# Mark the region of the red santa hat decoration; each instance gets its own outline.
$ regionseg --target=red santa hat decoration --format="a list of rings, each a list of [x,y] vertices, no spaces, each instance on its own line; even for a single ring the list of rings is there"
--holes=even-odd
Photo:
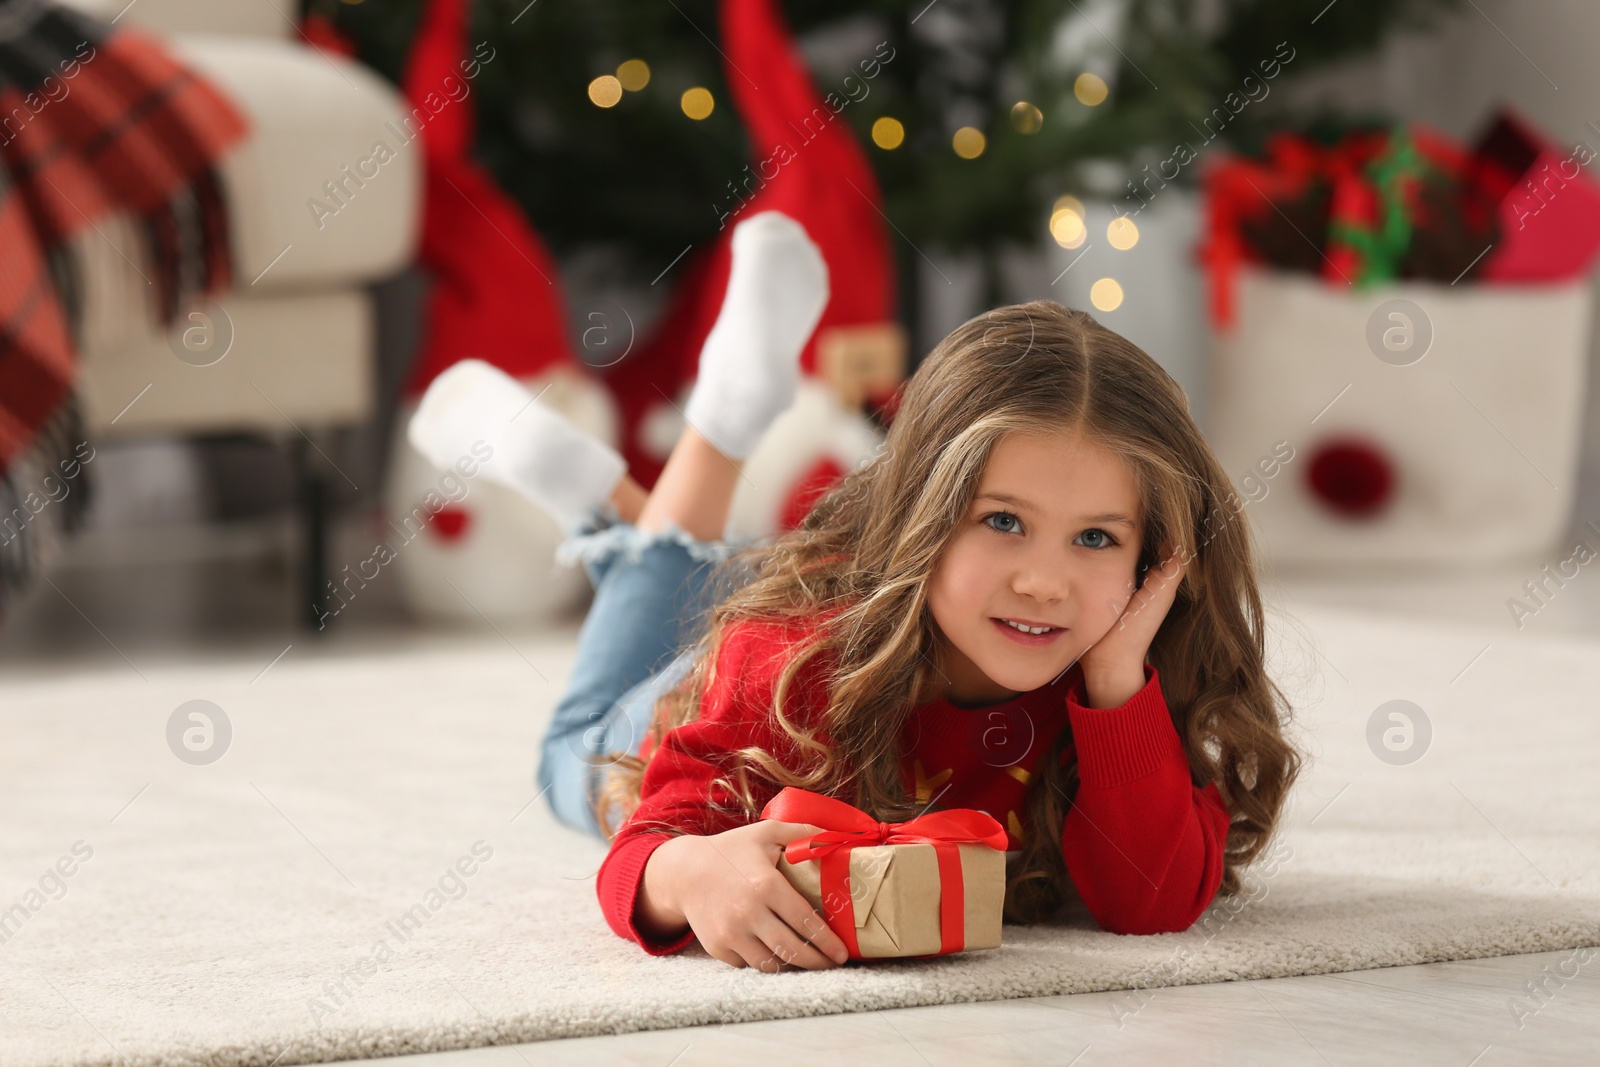
[[[604,388],[573,355],[566,330],[563,295],[557,265],[521,209],[470,155],[475,133],[476,96],[470,86],[482,64],[495,58],[486,43],[469,50],[466,35],[469,0],[428,0],[406,67],[403,90],[413,110],[402,132],[414,138],[424,155],[424,205],[419,260],[430,276],[420,347],[404,389],[392,444],[384,523],[379,532],[396,558],[409,603],[422,614],[454,620],[517,619],[548,616],[576,603],[588,585],[579,570],[554,567],[553,554],[562,534],[556,522],[510,489],[436,470],[407,443],[404,430],[424,389],[444,369],[467,357],[481,359],[517,378],[573,422],[614,444],[615,415]]]
[[[888,402],[905,373],[905,336],[896,323],[893,255],[875,173],[842,113],[851,101],[842,91],[819,93],[774,0],[723,0],[719,15],[726,82],[749,137],[751,161],[728,179],[718,211],[721,229],[711,246],[692,252],[681,268],[683,279],[654,333],[605,377],[619,404],[623,426],[621,451],[641,484],[652,485],[683,426],[680,411],[696,373],[700,349],[718,314],[730,271],[732,230],[740,219],[764,210],[778,210],[800,222],[822,253],[829,269],[831,300],[801,358],[803,381],[795,407],[781,417],[748,462],[749,474],[736,495],[729,530],[734,536],[751,536],[796,525],[818,493],[866,458],[879,438],[860,406]],[[873,55],[860,58],[857,82],[894,57],[891,48],[882,44]]]

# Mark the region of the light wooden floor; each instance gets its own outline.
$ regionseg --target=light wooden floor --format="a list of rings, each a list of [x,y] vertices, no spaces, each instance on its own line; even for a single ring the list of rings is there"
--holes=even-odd
[[[1510,1064],[1600,1064],[1600,951],[1582,965],[1572,951],[1338,974],[1160,989],[1141,1000],[1129,991],[918,1008],[636,1033],[412,1057],[406,1067],[515,1067],[547,1063],[672,1065],[743,1063],[759,1065],[869,1063],[877,1067],[966,1063],[1071,1064],[1170,1062],[1188,1064],[1417,1064],[1482,1067]],[[261,544],[291,538],[292,528],[197,533],[215,557],[197,562],[175,534],[149,539],[171,558],[131,565],[137,538],[113,546],[86,544],[14,611],[0,630],[0,676],[125,667],[124,656],[141,662],[251,653],[265,663],[292,641],[297,654],[324,655],[464,639],[395,624],[392,581],[352,604],[341,631],[317,643],[294,630],[288,569],[260,554]],[[1504,601],[1539,571],[1536,565],[1482,570],[1469,578],[1416,576],[1356,581],[1283,580],[1265,591],[1270,601],[1291,611],[1324,603],[1504,628],[1519,641],[1536,634],[1600,637],[1600,585],[1587,568],[1519,633],[1509,626]],[[356,558],[364,534],[351,528],[333,559]]]

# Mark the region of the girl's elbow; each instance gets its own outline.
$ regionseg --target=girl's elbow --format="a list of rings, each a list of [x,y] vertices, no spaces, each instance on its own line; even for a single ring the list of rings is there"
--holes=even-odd
[[[1109,932],[1121,935],[1148,935],[1174,933],[1181,933],[1193,927],[1195,919],[1180,920],[1169,916],[1144,914],[1119,916],[1107,923],[1102,923],[1102,927]]]
[[[1102,929],[1120,935],[1146,935],[1185,932],[1195,925],[1209,906],[1214,896],[1214,891],[1191,902],[1188,907],[1180,910],[1173,907],[1172,902],[1155,895],[1136,901],[1125,900],[1116,905],[1091,908],[1090,912]]]

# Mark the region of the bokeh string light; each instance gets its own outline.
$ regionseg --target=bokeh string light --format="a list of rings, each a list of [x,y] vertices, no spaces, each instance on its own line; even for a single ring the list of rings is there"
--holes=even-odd
[[[1122,304],[1124,295],[1122,287],[1115,279],[1108,277],[1102,277],[1093,284],[1090,291],[1090,299],[1096,309],[1107,312],[1115,310]]]
[[[1137,244],[1139,237],[1138,227],[1129,216],[1118,216],[1109,221],[1107,228],[1107,239],[1114,249],[1127,250],[1132,248]]]
[[[1098,75],[1088,72],[1084,72],[1079,75],[1074,83],[1074,95],[1079,101],[1087,106],[1096,106],[1105,101],[1108,95],[1108,87],[1106,82]]]
[[[696,121],[703,120],[711,115],[716,105],[712,93],[703,87],[696,86],[685,91],[680,98],[680,106],[685,115]]]
[[[1036,106],[1026,101],[1018,101],[1011,109],[1010,116],[1013,127],[1021,133],[1026,134],[1037,133],[1043,126],[1043,116],[1041,110]]]
[[[587,91],[589,99],[597,106],[603,108],[610,108],[616,105],[621,99],[623,88],[621,82],[615,77],[611,75],[603,75],[594,79],[589,83]]]
[[[619,65],[616,72],[616,77],[623,89],[629,91],[639,91],[647,86],[651,76],[651,71],[647,63],[643,59],[634,58],[626,61]]]
[[[956,131],[952,138],[952,147],[956,154],[964,159],[975,159],[982,155],[986,148],[987,138],[980,130],[972,126],[963,126]]]
[[[1068,249],[1076,249],[1084,243],[1087,235],[1087,229],[1084,220],[1084,206],[1076,197],[1065,195],[1056,200],[1053,206],[1049,226],[1052,238],[1062,247]]]

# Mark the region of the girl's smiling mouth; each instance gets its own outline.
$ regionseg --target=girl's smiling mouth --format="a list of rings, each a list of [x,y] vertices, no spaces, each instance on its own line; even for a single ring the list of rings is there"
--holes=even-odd
[[[1009,639],[1029,647],[1040,647],[1050,644],[1068,629],[1063,627],[1053,627],[1042,633],[1036,633],[1022,630],[1010,620],[992,616],[991,623]],[[1030,626],[1029,630],[1037,630],[1039,626]]]

